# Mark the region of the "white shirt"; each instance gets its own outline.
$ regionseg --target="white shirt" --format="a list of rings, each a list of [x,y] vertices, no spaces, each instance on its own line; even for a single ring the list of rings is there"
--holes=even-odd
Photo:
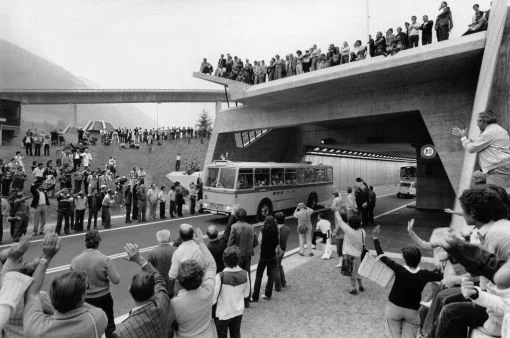
[[[34,168],[33,172],[33,176],[34,178],[43,177],[44,172],[44,168],[40,169],[41,168],[38,167]]]
[[[343,221],[338,212],[335,212],[336,223],[340,225],[341,229],[345,232],[344,239],[342,250],[342,252],[345,256],[347,254],[356,257],[361,257],[363,241],[363,237],[366,238],[365,231],[362,229],[355,230]]]
[[[172,279],[176,279],[178,274],[179,269],[182,262],[189,260],[195,260],[199,262],[203,268],[204,264],[202,253],[198,244],[193,240],[188,240],[190,241],[185,241],[177,248],[172,257],[172,262],[170,270],[168,276]]]
[[[409,37],[410,36],[420,35],[419,34],[420,25],[416,22],[412,23],[410,23],[409,33]]]
[[[328,231],[331,231],[331,224],[328,220],[324,219],[321,219],[321,220],[317,222],[317,230],[320,230],[323,234],[327,234]]]
[[[486,173],[489,171],[505,164],[510,164],[510,138],[507,131],[499,125],[495,123],[489,124],[476,140],[471,140],[466,137],[461,138],[462,144],[467,151],[471,153],[478,153],[478,159],[482,172]]]
[[[342,203],[342,198],[340,194],[339,196],[338,196],[334,198],[332,203],[332,207],[335,208],[335,209],[340,211],[340,210]]]
[[[177,155],[176,158],[177,161],[180,161],[181,160],[181,156],[179,155]]]
[[[39,191],[39,199],[38,203],[39,207],[41,205],[46,205],[46,197],[44,193],[45,192]]]

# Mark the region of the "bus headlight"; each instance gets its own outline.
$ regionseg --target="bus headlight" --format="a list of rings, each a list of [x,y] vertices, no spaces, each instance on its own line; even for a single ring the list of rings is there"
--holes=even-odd
[[[231,211],[232,209],[232,207],[230,206],[226,206],[225,209],[225,211]]]
[[[203,202],[203,207],[206,208],[207,208],[209,207],[209,203],[205,202],[204,204]]]

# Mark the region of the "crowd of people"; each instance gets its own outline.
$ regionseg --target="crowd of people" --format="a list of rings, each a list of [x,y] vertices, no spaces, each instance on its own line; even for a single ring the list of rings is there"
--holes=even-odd
[[[42,256],[35,260],[23,258],[32,235],[21,234],[18,242],[0,253],[0,259],[4,265],[0,293],[0,326],[4,332],[20,335],[62,337],[71,334],[81,337],[99,336],[104,333],[107,337],[160,337],[175,334],[179,337],[239,337],[244,310],[261,299],[268,301],[275,298],[273,291],[280,292],[288,286],[282,261],[288,246],[290,230],[282,212],[266,216],[259,231],[248,221],[246,210],[239,206],[234,206],[223,234],[215,225],[208,226],[205,237],[199,228],[184,223],[179,226],[179,236],[172,244],[170,231],[164,229],[155,233],[158,244],[145,258],[140,255],[136,244],[127,243],[124,248],[129,260],[139,265],[141,270],[132,277],[129,292],[136,305],[121,323],[115,324],[113,316],[113,299],[110,292],[110,283],[117,284],[121,277],[113,262],[100,252],[101,234],[90,226],[85,236],[85,251],[70,260],[70,271],[53,279],[49,294],[41,291],[48,265],[60,249],[59,229],[48,228],[45,232]],[[508,337],[510,333],[510,262],[510,201],[505,188],[510,188],[510,139],[507,132],[497,123],[494,113],[487,111],[479,114],[478,125],[482,133],[477,140],[469,140],[464,129],[452,128],[452,134],[460,137],[462,144],[468,151],[478,153],[479,171],[475,176],[474,186],[462,192],[460,200],[463,212],[455,212],[471,226],[459,234],[448,228],[434,230],[429,242],[422,239],[414,232],[414,220],[409,220],[407,229],[413,245],[402,249],[402,262],[385,257],[380,240],[381,226],[375,226],[373,214],[377,198],[373,188],[361,178],[356,178],[354,189],[348,188],[345,201],[338,192],[334,192],[331,206],[317,211],[300,202],[292,215],[296,218],[300,256],[313,256],[320,237],[324,244],[321,259],[331,259],[331,239],[336,236],[340,273],[351,280],[350,295],[356,295],[365,291],[364,278],[358,270],[367,253],[366,242],[371,236],[381,263],[391,270],[395,277],[385,308],[386,325],[389,337],[466,337],[469,329],[477,328],[492,337]],[[127,206],[130,192],[141,197],[137,205],[149,204],[149,216],[155,219],[160,195],[166,195],[163,186],[158,193],[155,184],[145,193],[143,174],[134,167],[123,186]],[[434,249],[434,270],[419,268],[422,257],[420,249]],[[33,196],[31,205],[38,207],[48,196],[35,185],[32,190]],[[251,260],[256,250],[260,250],[254,282],[250,274]],[[98,202],[107,207],[114,201],[109,190]],[[428,284],[434,291],[422,303],[422,292]],[[99,184],[92,181],[88,190],[96,191]],[[262,278],[266,271],[268,278],[262,292]],[[328,208],[334,214],[333,221],[327,219]],[[115,162],[108,162],[108,171],[115,168]],[[312,222],[312,215],[318,212],[317,223]],[[103,218],[108,219],[107,208],[103,211]],[[144,212],[138,212],[139,216],[143,222]],[[169,190],[179,190],[179,184]]]
[[[186,187],[182,187],[178,181],[167,188],[163,186],[157,187],[155,183],[147,186],[145,180],[147,173],[142,167],[133,169],[123,177],[117,170],[117,160],[111,156],[105,164],[100,164],[94,169],[92,156],[87,147],[80,144],[76,146],[71,143],[62,149],[57,150],[55,160],[49,159],[45,163],[34,161],[31,169],[25,168],[24,157],[19,150],[9,162],[5,163],[0,159],[0,189],[2,200],[2,211],[0,215],[7,216],[7,220],[10,224],[10,235],[16,243],[26,232],[32,215],[33,219],[33,235],[44,235],[50,200],[55,199],[57,216],[56,225],[56,233],[61,235],[62,227],[65,234],[69,234],[71,230],[78,232],[84,231],[85,214],[88,209],[87,231],[92,227],[97,230],[97,219],[100,214],[102,224],[106,229],[111,226],[111,207],[125,208],[125,222],[155,220],[157,208],[159,210],[159,219],[165,219],[167,211],[171,217],[183,217],[183,204],[188,200],[190,214],[201,212],[202,186],[200,179]],[[25,192],[25,183],[28,174],[32,176],[30,190]],[[175,170],[180,171],[181,155],[177,153]],[[3,226],[3,217],[0,216],[0,226]],[[196,166],[188,171],[197,171]],[[3,231],[0,235],[0,243],[3,237]],[[149,209],[149,217],[145,216]]]
[[[147,146],[151,146],[155,144],[161,145],[163,141],[179,140],[184,139],[188,141],[192,139],[197,138],[202,140],[210,138],[212,130],[211,126],[206,127],[208,128],[198,126],[194,127],[189,126],[187,127],[165,127],[146,129],[139,127],[131,129],[129,128],[116,128],[111,131],[105,130],[101,130],[100,135],[101,143],[104,145],[109,145],[113,143],[119,144],[124,148],[130,148],[139,149],[141,144],[146,144]],[[79,142],[87,139],[87,133],[81,128],[78,132],[78,138]]]
[[[366,45],[360,40],[356,40],[351,47],[346,40],[339,47],[332,43],[324,52],[314,44],[310,49],[297,50],[295,54],[291,53],[287,54],[283,57],[277,54],[267,64],[265,60],[253,61],[253,65],[248,58],[243,62],[242,58],[229,54],[225,57],[222,53],[217,63],[216,69],[204,58],[200,66],[200,73],[222,77],[250,84],[256,84],[296,75],[365,59],[368,53],[371,57],[393,55],[403,50],[418,47],[421,33],[422,45],[432,44],[433,31],[435,31],[438,43],[449,39],[449,35],[453,27],[453,19],[452,12],[446,1],[442,1],[435,22],[426,15],[422,15],[422,22],[417,22],[417,16],[413,15],[404,25],[394,28],[388,28],[385,34],[381,31],[377,32],[374,39],[370,34]],[[473,7],[475,13],[465,35],[487,30],[490,10],[481,11],[477,3]]]

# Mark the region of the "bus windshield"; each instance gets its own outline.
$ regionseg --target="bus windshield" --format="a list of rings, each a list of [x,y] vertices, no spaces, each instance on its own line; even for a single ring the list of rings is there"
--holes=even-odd
[[[221,188],[230,189],[234,189],[235,182],[236,170],[235,168],[221,168],[218,180],[217,187]]]
[[[416,178],[416,167],[411,166],[407,166],[405,167],[401,167],[400,170],[400,176],[401,180],[403,178],[409,179]]]

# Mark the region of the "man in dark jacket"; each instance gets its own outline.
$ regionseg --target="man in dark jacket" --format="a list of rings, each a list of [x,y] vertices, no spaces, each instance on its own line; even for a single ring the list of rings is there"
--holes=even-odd
[[[35,209],[34,212],[34,222],[33,235],[44,234],[44,229],[46,217],[46,209],[49,204],[49,200],[46,191],[42,189],[42,183],[34,183],[31,187],[32,198],[31,207]],[[40,222],[40,227],[38,226]]]
[[[372,190],[374,189],[373,186],[371,186],[369,187],[368,196],[368,222],[372,225],[374,225],[374,211],[376,203],[376,193]]]
[[[356,200],[357,208],[361,216],[362,222],[362,226],[367,226],[369,222],[369,210],[368,206],[369,198],[369,190],[368,186],[361,177],[356,178],[356,183],[357,189],[355,195]]]
[[[216,263],[217,273],[223,271],[224,267],[223,257],[223,253],[227,246],[232,224],[235,222],[235,218],[233,214],[231,214],[228,221],[226,228],[222,236],[218,238],[219,233],[217,227],[214,225],[210,225],[207,230],[207,235],[210,241],[207,246],[213,257]]]
[[[62,222],[64,219],[64,230],[65,234],[69,234],[71,232],[69,231],[70,209],[71,208],[70,201],[71,197],[67,188],[65,188],[60,191],[56,193],[58,203],[57,208],[57,217],[56,232],[59,236],[61,232]]]
[[[124,188],[124,195],[126,212],[125,217],[125,223],[131,223],[131,209],[132,205],[133,195],[129,181],[125,183]]]
[[[287,247],[288,238],[290,233],[290,229],[285,223],[285,216],[282,212],[278,212],[275,216],[276,221],[278,226],[279,234],[279,244],[282,251],[280,255],[276,257],[277,259],[277,264],[275,267],[274,271],[275,289],[278,293],[282,287],[286,287],[286,282],[284,270],[282,265],[282,261]]]
[[[141,222],[146,222],[146,217],[147,197],[145,186],[141,184],[138,191],[137,192],[137,196],[138,216],[138,221]]]
[[[420,27],[420,30],[422,30],[422,45],[432,44],[432,32],[433,22],[432,20],[428,20],[428,16],[424,14],[423,18],[423,22]]]
[[[449,39],[449,34],[453,27],[452,14],[450,9],[448,6],[446,1],[442,1],[439,10],[440,11],[437,17],[435,27],[437,34],[437,38],[438,42]]]

